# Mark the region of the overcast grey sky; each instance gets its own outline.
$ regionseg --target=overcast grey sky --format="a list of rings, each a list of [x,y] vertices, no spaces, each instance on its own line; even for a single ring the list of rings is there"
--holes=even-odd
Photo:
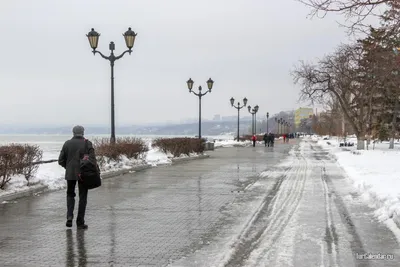
[[[342,41],[347,39],[343,28],[339,28],[333,18],[308,20],[309,9],[294,0],[267,1],[263,0],[203,0],[199,1],[177,0],[119,0],[70,0],[66,1],[42,0],[13,0],[3,2],[0,10],[1,56],[0,65],[0,124],[55,124],[59,125],[82,124],[110,124],[110,64],[98,55],[93,56],[86,35],[92,27],[100,33],[99,50],[108,55],[109,41],[115,41],[117,55],[126,48],[122,34],[129,26],[138,33],[132,56],[126,55],[115,64],[116,125],[150,122],[175,121],[186,118],[196,118],[198,113],[198,98],[188,92],[186,82],[190,76],[195,82],[195,88],[199,85],[206,87],[206,80],[211,77],[215,82],[213,92],[203,98],[203,117],[212,118],[216,113],[224,116],[237,114],[228,102],[230,98],[240,99],[247,97],[251,106],[258,104],[262,114],[292,109],[303,105],[298,104],[298,88],[294,87],[289,71],[299,59],[310,60],[330,52]]]

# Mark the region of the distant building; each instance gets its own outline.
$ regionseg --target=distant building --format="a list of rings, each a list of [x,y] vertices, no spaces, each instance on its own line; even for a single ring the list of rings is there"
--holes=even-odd
[[[313,108],[300,108],[295,111],[295,125],[298,126],[300,125],[302,119],[306,119],[311,118],[309,117],[313,115]]]

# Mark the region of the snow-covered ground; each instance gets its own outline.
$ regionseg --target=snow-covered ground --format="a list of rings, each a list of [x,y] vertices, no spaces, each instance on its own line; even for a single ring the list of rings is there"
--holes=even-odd
[[[102,174],[126,169],[130,169],[135,166],[144,165],[149,165],[154,166],[172,163],[173,155],[164,153],[158,148],[151,148],[151,138],[145,139],[146,140],[150,149],[142,159],[134,160],[124,157],[123,156],[119,162],[111,161],[101,166]],[[45,185],[52,189],[61,189],[65,187],[64,175],[65,171],[57,162],[51,163],[41,164],[36,173],[30,180],[30,186],[37,185]],[[63,143],[61,140],[53,141],[40,141],[35,140],[31,141],[13,141],[13,143],[26,143],[39,145],[43,151],[43,160],[57,159]],[[22,191],[28,189],[27,182],[23,176],[14,176],[8,184],[5,190],[0,191],[0,196],[9,193]],[[230,141],[223,141],[231,137],[229,136],[224,136],[219,139],[222,145],[229,144]],[[178,158],[193,157],[197,157],[197,153],[192,153],[188,156],[183,154]],[[10,142],[0,142],[1,144],[12,143]]]
[[[318,144],[331,152],[336,158],[340,166],[345,170],[355,189],[366,203],[375,210],[375,215],[378,220],[385,223],[390,227],[394,220],[400,226],[400,168],[398,164],[400,156],[400,144],[395,142],[395,149],[388,149],[389,142],[376,143],[374,148],[371,142],[368,150],[358,150],[354,147],[340,148],[338,138],[333,137],[328,140],[324,140],[318,137],[311,137],[315,140],[318,140]],[[349,139],[355,142],[354,138]]]

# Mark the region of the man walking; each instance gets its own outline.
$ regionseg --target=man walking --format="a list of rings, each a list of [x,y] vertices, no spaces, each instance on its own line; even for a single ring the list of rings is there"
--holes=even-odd
[[[270,132],[268,135],[268,141],[269,139],[268,143],[269,141],[268,146],[269,146],[273,147],[274,141],[274,137],[273,133]]]
[[[78,215],[76,220],[77,228],[80,229],[87,229],[88,227],[85,223],[84,219],[87,202],[88,188],[79,183],[80,177],[80,160],[85,152],[85,148],[84,127],[78,125],[73,128],[73,137],[65,142],[60,153],[58,161],[59,165],[65,168],[65,178],[67,181],[67,218],[66,227],[72,227],[72,223],[74,216],[73,214],[75,205],[75,188],[78,181],[79,197]],[[88,146],[88,150],[89,158],[95,162],[96,160],[94,149],[92,143],[86,139]]]
[[[265,146],[266,147],[268,143],[268,148],[269,146],[269,142],[270,144],[269,137],[269,136],[266,132],[263,137],[264,142]]]

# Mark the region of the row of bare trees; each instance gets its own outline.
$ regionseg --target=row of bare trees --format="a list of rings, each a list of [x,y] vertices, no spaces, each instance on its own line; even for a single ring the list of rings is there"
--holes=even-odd
[[[315,62],[300,62],[295,68],[292,73],[295,83],[301,86],[301,99],[324,105],[327,111],[319,116],[313,125],[315,131],[324,131],[333,134],[343,133],[343,118],[358,139],[357,148],[364,149],[364,142],[366,138],[373,138],[382,137],[382,129],[390,129],[390,134],[393,139],[398,131],[398,121],[400,89],[400,57],[398,48],[400,48],[400,1],[382,0],[300,0],[312,7],[314,14],[321,12],[342,12],[350,22],[349,26],[350,32],[354,33],[361,29],[367,33],[364,38],[359,38],[353,43],[340,45],[334,52]],[[364,22],[368,16],[379,16],[381,23],[379,27],[365,26]],[[382,14],[377,14],[376,11],[385,9]],[[390,147],[393,148],[393,140]]]

